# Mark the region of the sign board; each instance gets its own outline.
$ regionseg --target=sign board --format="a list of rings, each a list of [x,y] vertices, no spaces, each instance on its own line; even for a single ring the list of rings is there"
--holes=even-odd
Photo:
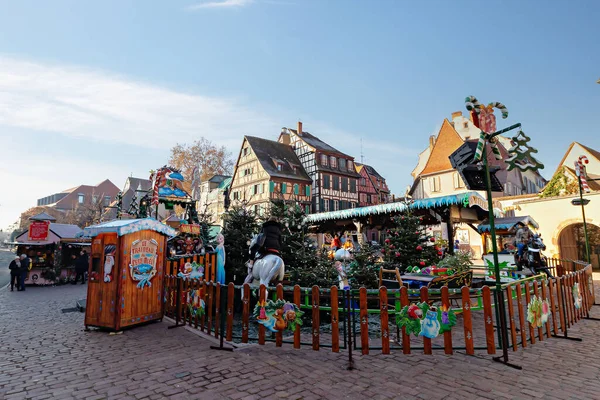
[[[146,286],[150,287],[152,278],[157,274],[158,243],[153,239],[135,240],[131,246],[131,261],[129,266],[131,278],[137,283],[138,288],[142,289]]]
[[[192,234],[196,235],[200,235],[201,231],[201,226],[197,224],[181,224],[179,228],[180,233]]]
[[[457,170],[466,186],[469,190],[477,190],[486,191],[486,186],[485,171],[483,167],[480,163],[474,163],[474,159],[477,146],[477,141],[467,141],[449,156],[452,167]],[[494,192],[504,192],[503,186],[495,175],[499,168],[497,167],[490,167],[491,190]]]
[[[29,227],[28,236],[28,241],[43,241],[47,240],[49,231],[50,221],[32,221]]]

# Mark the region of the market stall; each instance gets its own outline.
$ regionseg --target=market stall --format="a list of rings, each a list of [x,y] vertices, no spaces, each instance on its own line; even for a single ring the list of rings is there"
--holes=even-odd
[[[90,242],[74,238],[81,230],[77,225],[57,224],[54,218],[44,212],[30,218],[31,222],[28,230],[15,238],[12,244],[16,246],[16,255],[26,254],[31,260],[30,270],[24,284],[45,285],[69,282],[74,276],[74,256],[78,256],[81,250],[84,249],[89,252]]]
[[[519,229],[523,227],[527,227],[533,231],[537,230],[539,227],[536,221],[529,216],[520,216],[516,217],[495,218],[495,223],[498,254],[498,260],[501,265],[510,266],[515,264],[516,242],[516,234]],[[485,221],[478,226],[478,232],[482,235],[484,246],[484,254],[483,258],[486,264],[493,264],[492,241],[490,231],[490,227],[489,222]]]
[[[175,236],[176,231],[164,224],[151,218],[144,219],[116,220],[85,228],[81,236],[92,238],[92,246],[86,307],[85,325],[116,330],[163,318],[163,284],[165,265],[167,238]]]

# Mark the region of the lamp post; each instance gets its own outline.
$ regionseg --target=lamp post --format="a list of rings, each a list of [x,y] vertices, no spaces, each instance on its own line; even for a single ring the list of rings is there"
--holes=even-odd
[[[585,243],[586,257],[587,262],[589,263],[591,262],[590,253],[589,242],[585,212],[585,206],[590,200],[583,200],[583,194],[582,183],[581,172],[578,176],[579,200],[581,206],[583,223]]]

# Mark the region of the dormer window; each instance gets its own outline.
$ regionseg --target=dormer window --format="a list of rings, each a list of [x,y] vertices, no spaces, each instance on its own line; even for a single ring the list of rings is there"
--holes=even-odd
[[[321,165],[323,166],[327,166],[328,164],[328,156],[324,154],[322,154],[321,157]]]
[[[346,161],[348,160],[341,158],[339,160],[339,165],[341,170],[346,170]]]
[[[277,164],[277,169],[278,171],[282,171],[282,169],[283,165],[280,163]]]
[[[347,166],[349,170],[353,170],[354,166],[353,165],[353,161],[349,160],[347,162]]]
[[[333,168],[337,168],[337,159],[335,157],[331,156],[330,156],[329,160],[331,168],[332,167]]]

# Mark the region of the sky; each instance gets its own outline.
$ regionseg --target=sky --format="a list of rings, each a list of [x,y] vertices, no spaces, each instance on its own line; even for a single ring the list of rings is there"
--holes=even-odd
[[[410,173],[429,138],[454,111],[464,111],[464,98],[472,94],[484,103],[499,101],[508,106],[509,118],[498,122],[498,128],[520,122],[546,167],[542,175],[550,177],[572,140],[600,150],[598,127],[600,60],[600,1],[586,0],[574,2],[545,0],[488,2],[477,1],[339,0],[104,0],[74,1],[0,0],[0,182],[0,228],[4,229],[39,198],[82,184],[96,184],[108,178],[121,188],[128,176],[147,177],[150,170],[166,164],[171,146],[204,137],[229,149],[236,157],[245,134],[276,140],[282,127],[295,127],[299,119],[305,129],[333,146],[375,167],[387,180],[392,192],[401,196],[412,182]]]

